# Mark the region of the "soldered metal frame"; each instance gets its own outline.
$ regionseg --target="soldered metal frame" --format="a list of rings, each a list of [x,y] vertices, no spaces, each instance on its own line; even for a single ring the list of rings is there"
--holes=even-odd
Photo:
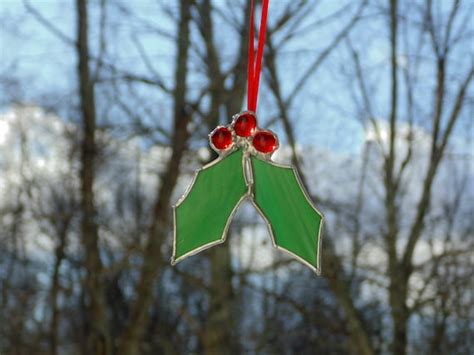
[[[241,137],[236,135],[233,127],[237,118],[244,114],[256,115],[251,111],[244,111],[233,116],[233,120],[231,124],[227,126],[219,125],[208,135],[210,147],[219,154],[219,157],[195,171],[192,181],[184,193],[173,206],[173,250],[171,260],[171,265],[175,265],[179,262],[214,246],[224,243],[227,239],[228,230],[235,214],[242,203],[247,200],[253,205],[266,224],[271,239],[272,245],[275,249],[282,251],[308,267],[318,275],[321,275],[321,262],[322,230],[325,217],[316,207],[312,201],[296,169],[292,166],[276,163],[271,158],[273,154],[279,147],[279,140],[275,133],[269,130],[264,130],[257,127],[251,136],[247,137]],[[200,172],[209,168],[217,164],[229,155],[239,149],[243,149],[242,164],[242,169],[244,178],[247,188],[247,193],[241,197],[232,210],[226,222],[221,238],[201,246],[177,258],[176,259],[177,229],[177,222],[176,209],[186,198],[192,189]],[[317,267],[285,248],[277,245],[272,226],[268,219],[255,201],[255,197],[253,189],[254,185],[252,160],[250,158],[251,155],[276,167],[288,169],[292,170],[303,193],[308,203],[321,218],[317,232],[318,239],[317,250]],[[253,137],[257,131],[270,131],[276,138],[276,147],[273,152],[265,154],[258,151],[253,147],[252,142]],[[230,129],[232,133],[233,142],[226,150],[219,150],[213,145],[211,137],[216,130],[224,127]]]

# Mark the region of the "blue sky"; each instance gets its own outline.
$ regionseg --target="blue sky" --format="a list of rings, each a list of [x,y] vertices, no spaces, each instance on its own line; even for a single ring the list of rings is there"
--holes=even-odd
[[[29,84],[24,86],[26,100],[36,101],[39,97],[51,101],[57,100],[66,102],[72,98],[76,89],[75,54],[72,47],[62,42],[30,15],[26,11],[22,1],[3,0],[0,6],[1,31],[0,35],[1,65],[0,73],[13,73]],[[355,86],[351,73],[353,66],[344,41],[338,50],[334,51],[315,75],[311,77],[301,91],[291,108],[291,118],[294,123],[297,139],[302,145],[311,144],[318,148],[352,155],[359,153],[364,139],[363,127],[356,117],[353,98]],[[154,67],[165,82],[172,86],[175,49],[172,41],[143,27],[139,22],[148,22],[171,34],[175,32],[173,19],[161,10],[159,3],[167,5],[172,14],[176,14],[177,2],[142,0],[128,6],[140,20],[130,21],[115,7],[108,12],[108,20],[112,29],[108,33],[108,50],[120,66],[128,71],[149,74],[133,41],[137,37]],[[351,35],[351,43],[360,51],[363,69],[373,85],[370,89],[378,119],[384,119],[388,112],[388,66],[389,52],[386,16],[374,6],[365,11],[369,19],[363,19]],[[280,77],[284,83],[283,90],[285,95],[293,89],[294,85],[309,65],[343,27],[355,10],[357,4],[353,4],[349,11],[320,26],[305,31],[284,45],[278,64]],[[73,2],[61,2],[49,0],[30,1],[40,13],[70,38],[75,38],[75,18]],[[215,41],[220,53],[224,67],[229,65],[236,52],[238,38],[229,24],[223,22],[221,17],[216,15],[214,20],[217,30]],[[346,6],[346,1],[323,1],[300,24],[301,29],[316,20],[324,18]],[[261,87],[258,112],[261,126],[277,112],[269,89],[264,81]],[[98,1],[90,5],[91,45],[97,51],[98,37]],[[203,84],[202,68],[191,59],[190,94],[195,88]],[[286,2],[279,0],[273,0],[270,5],[269,25],[278,16]],[[214,2],[226,14],[234,10],[222,0]],[[279,124],[270,128],[277,131],[284,144],[286,140]],[[143,90],[144,97],[158,98],[158,92]],[[421,71],[428,77],[432,75],[428,65]],[[425,95],[429,100],[431,87],[427,81]],[[165,105],[163,115],[169,114],[171,105]],[[193,41],[199,41],[194,28]]]

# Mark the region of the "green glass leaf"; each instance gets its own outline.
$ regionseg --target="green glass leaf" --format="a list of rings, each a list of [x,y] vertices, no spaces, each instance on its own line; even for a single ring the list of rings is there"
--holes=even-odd
[[[172,260],[173,264],[188,256],[195,254],[202,250],[225,241],[227,229],[234,213],[240,203],[247,195],[247,187],[244,176],[243,167],[243,153],[240,149],[223,158],[219,158],[197,171],[193,182],[187,191],[174,208],[174,220],[175,226],[174,247]]]
[[[310,267],[316,272],[320,274],[320,234],[322,223],[322,216],[313,205],[306,192],[296,172],[292,167],[279,165],[271,162],[252,157],[252,161],[254,185],[254,203],[269,226],[274,246],[289,253]]]

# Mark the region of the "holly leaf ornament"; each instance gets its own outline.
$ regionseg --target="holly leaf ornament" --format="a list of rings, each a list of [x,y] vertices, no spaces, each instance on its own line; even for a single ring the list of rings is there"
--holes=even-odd
[[[296,170],[290,166],[286,166],[252,157],[252,164],[254,175],[254,184],[253,203],[266,222],[272,239],[273,246],[288,253],[320,274],[320,256],[322,215],[313,205],[302,183]]]
[[[178,202],[174,209],[174,238],[175,238],[173,259],[175,263],[186,257],[194,254],[204,249],[225,241],[226,234],[232,217],[241,201],[246,197],[247,187],[242,169],[242,150],[236,150],[225,157],[220,157],[196,172],[194,179],[188,190]]]
[[[172,265],[203,250],[225,241],[232,218],[240,204],[246,200],[250,201],[267,224],[273,246],[289,254],[320,274],[320,258],[322,215],[313,204],[294,167],[277,164],[271,160],[271,156],[278,147],[277,135],[268,130],[262,130],[257,127],[255,114],[249,110],[234,116],[231,126],[218,126],[209,136],[211,147],[221,155],[217,159],[197,171],[189,188],[174,207],[174,236]]]

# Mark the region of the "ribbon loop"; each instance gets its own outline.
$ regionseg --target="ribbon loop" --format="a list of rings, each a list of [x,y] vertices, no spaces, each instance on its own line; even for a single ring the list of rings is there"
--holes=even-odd
[[[250,7],[249,34],[248,57],[247,84],[248,85],[247,100],[247,107],[249,111],[256,111],[259,87],[260,77],[262,66],[263,53],[265,41],[267,22],[269,0],[262,0],[262,13],[260,22],[259,35],[256,54],[255,56],[254,39],[254,10],[255,12],[254,0],[251,0]]]

